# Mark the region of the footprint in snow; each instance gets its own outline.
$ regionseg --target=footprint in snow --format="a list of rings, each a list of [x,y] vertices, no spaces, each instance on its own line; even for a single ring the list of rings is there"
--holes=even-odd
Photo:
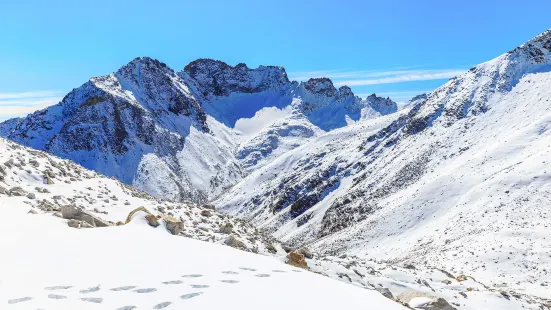
[[[237,280],[220,280],[220,282],[231,284],[235,284],[240,282]]]
[[[235,275],[240,273],[233,271],[222,271],[222,273],[226,274],[230,274]]]
[[[71,286],[53,286],[49,287],[46,287],[43,289],[48,290],[65,290],[73,287]]]
[[[48,298],[53,299],[65,299],[68,297],[61,295],[54,294],[50,294],[49,293]]]
[[[210,286],[208,285],[200,285],[192,284],[191,287],[194,288],[207,288]]]
[[[101,303],[103,302],[103,298],[81,298],[82,301],[94,303]]]
[[[177,284],[181,284],[184,282],[180,280],[172,280],[174,281],[171,281],[161,282],[166,285]]]
[[[14,304],[22,302],[28,301],[32,299],[32,297],[22,297],[24,298],[20,298],[8,300],[8,304]]]
[[[160,303],[154,306],[153,309],[163,309],[167,307],[172,303],[170,302],[164,302]]]
[[[125,306],[121,307],[116,309],[117,310],[132,310],[138,308],[135,306]]]
[[[143,289],[138,289],[134,290],[134,292],[139,293],[149,293],[157,291],[157,289],[155,288],[145,288]]]
[[[292,270],[293,272],[297,272],[298,273],[303,272],[299,270]]]
[[[181,298],[185,300],[190,299],[192,298],[200,295],[204,293],[202,292],[197,292],[193,293],[187,294],[181,296]]]
[[[94,292],[96,292],[100,290],[100,285],[97,286],[93,287],[90,287],[90,288],[83,290],[78,291],[83,294]]]
[[[185,275],[182,275],[182,277],[187,278],[195,278],[202,277],[202,275],[200,274],[189,274]]]
[[[254,276],[258,277],[270,277],[270,275],[268,274],[258,274]]]
[[[286,272],[285,271],[281,270],[273,270],[273,272],[282,273]]]
[[[240,267],[240,269],[248,271],[256,271],[256,269],[245,267]]]
[[[112,288],[111,291],[123,291],[130,290],[136,288],[136,286],[124,286],[120,287]]]

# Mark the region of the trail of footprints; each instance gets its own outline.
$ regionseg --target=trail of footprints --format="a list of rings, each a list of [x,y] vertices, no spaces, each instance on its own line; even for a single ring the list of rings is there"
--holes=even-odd
[[[137,288],[137,286],[123,286],[111,288],[108,290],[115,292],[121,292],[130,291],[139,294],[147,294],[156,292],[158,288]],[[47,295],[48,298],[58,300],[67,299],[67,297],[58,292],[73,288],[73,286],[51,286],[49,287],[45,287],[44,290],[53,292]],[[84,302],[100,304],[105,300],[101,297],[80,297],[79,299]],[[181,295],[179,299],[186,300],[203,295],[206,292],[200,291],[193,292]],[[79,294],[84,295],[99,292],[101,289],[100,285],[88,288],[87,288],[88,289],[79,290]],[[21,303],[29,301],[34,298],[27,296],[25,297],[18,298],[7,300],[9,305]],[[174,303],[170,301],[166,301],[153,306],[153,310],[165,309]],[[170,281],[160,282],[164,285],[180,285],[185,283],[181,280],[172,280]],[[204,275],[198,274],[187,274],[180,277],[191,280],[200,278]],[[193,289],[205,289],[211,286],[204,284],[195,284],[193,283],[188,285]],[[227,284],[237,284],[241,281],[234,279],[222,279],[218,281]],[[116,308],[116,310],[130,310],[137,309],[137,306],[129,305]],[[228,270],[220,273],[230,276],[235,276],[239,275],[239,272]],[[272,276],[266,272],[253,275],[260,278],[266,278]],[[239,269],[249,272],[256,272],[257,270],[253,268],[243,267],[239,267]],[[274,273],[283,273],[286,271],[280,270],[273,270]],[[296,272],[301,272],[298,270],[292,270]]]

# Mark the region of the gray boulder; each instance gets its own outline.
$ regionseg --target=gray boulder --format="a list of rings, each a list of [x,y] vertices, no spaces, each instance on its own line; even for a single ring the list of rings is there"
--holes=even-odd
[[[437,300],[418,308],[418,309],[429,310],[457,310],[457,309],[449,304],[446,300],[442,298],[438,298]]]
[[[247,249],[246,245],[244,243],[233,236],[231,236],[226,239],[225,244],[234,248],[245,250]]]
[[[27,193],[20,187],[14,187],[10,189],[9,194],[13,196],[25,196]]]
[[[164,218],[163,216],[164,223],[165,221],[166,228],[170,233],[174,235],[178,235],[182,232],[184,231],[184,224],[183,222],[171,217],[167,216],[165,216]]]
[[[36,195],[33,193],[28,193],[27,196],[27,198],[32,199],[36,199]]]
[[[62,217],[65,219],[71,219],[85,222],[89,224],[94,227],[102,227],[113,226],[108,222],[103,220],[91,214],[84,210],[73,205],[69,205],[63,206],[61,208]]]

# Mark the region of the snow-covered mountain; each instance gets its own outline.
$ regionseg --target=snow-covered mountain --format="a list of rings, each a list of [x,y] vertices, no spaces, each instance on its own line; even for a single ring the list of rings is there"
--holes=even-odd
[[[215,204],[228,213],[244,217],[285,241],[299,245],[307,244],[320,252],[354,254],[388,261],[438,267],[454,273],[465,273],[485,282],[503,285],[542,296],[549,296],[548,284],[551,280],[550,265],[551,175],[549,170],[551,154],[551,35],[549,30],[509,52],[473,68],[425,96],[416,97],[408,109],[378,118],[360,122],[319,135],[254,171],[216,200]]]
[[[399,304],[426,309],[433,305],[450,310],[457,309],[476,310],[486,307],[492,309],[538,309],[545,300],[518,292],[506,292],[461,275],[455,276],[438,269],[412,269],[408,266],[360,259],[352,255],[336,257],[300,249],[296,250],[304,260],[302,268],[292,267],[287,253],[293,250],[241,220],[220,213],[209,206],[199,207],[193,205],[160,200],[78,165],[0,138],[0,211],[4,220],[0,228],[0,247],[3,251],[0,257],[0,302],[2,309],[157,309],[185,307],[189,309],[210,309],[222,306],[244,309],[279,309],[297,304],[307,304],[320,309],[345,305],[351,309],[367,306],[371,309],[406,309]]]
[[[242,63],[233,67],[222,62],[208,59],[199,59],[186,66],[184,70],[176,72],[159,61],[145,57],[135,59],[112,74],[94,78],[71,92],[57,105],[32,114],[25,118],[10,120],[0,124],[0,135],[25,145],[69,159],[86,167],[133,185],[155,196],[178,201],[189,200],[197,202],[205,202],[215,197],[240,180],[256,167],[261,166],[289,150],[322,133],[360,120],[396,112],[396,104],[390,100],[371,96],[365,99],[355,97],[350,88],[343,86],[337,90],[328,78],[312,79],[303,83],[289,81],[284,68],[267,66],[251,69]]]

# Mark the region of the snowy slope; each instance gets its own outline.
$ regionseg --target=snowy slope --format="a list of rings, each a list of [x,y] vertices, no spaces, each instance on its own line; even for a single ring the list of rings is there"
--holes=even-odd
[[[399,304],[379,294],[394,294],[393,300],[410,305],[428,303],[443,297],[453,305],[472,310],[482,307],[505,309],[538,309],[542,300],[524,294],[510,300],[497,291],[486,287],[471,279],[455,279],[440,270],[413,270],[397,265],[365,260],[352,256],[339,258],[317,254],[306,262],[313,273],[284,265],[287,255],[279,242],[264,235],[246,223],[209,209],[159,200],[70,162],[0,139],[0,210],[5,221],[0,227],[0,246],[3,251],[0,260],[0,303],[3,309],[135,309],[157,309],[186,306],[192,309],[215,309],[223,302],[225,306],[249,309],[279,307],[304,303],[324,310],[326,306],[347,305],[351,308],[368,306],[372,309],[402,309]],[[73,204],[95,216],[112,222],[123,221],[131,210],[141,206],[160,215],[171,215],[183,221],[185,225],[180,237],[170,235],[162,221],[159,227],[153,228],[146,224],[144,211],[134,214],[126,225],[79,229],[69,227],[58,211],[61,207]],[[244,243],[240,250],[267,255],[263,257],[222,246],[231,237]],[[221,232],[220,227],[232,223],[233,232]],[[49,176],[49,184],[43,184],[44,174]],[[189,238],[218,243],[214,245],[193,240]],[[209,210],[213,216],[203,216],[202,212]],[[328,278],[356,285],[342,284]]]
[[[190,309],[278,309],[289,308],[301,304],[320,309],[328,309],[345,306],[349,309],[406,309],[399,304],[384,297],[377,292],[363,289],[305,271],[298,270],[269,257],[264,257],[230,248],[170,235],[163,231],[151,229],[141,214],[136,214],[132,222],[125,226],[78,230],[60,225],[60,219],[44,215],[27,215],[21,206],[5,206],[1,211],[12,219],[0,229],[0,245],[3,250],[0,267],[2,276],[0,302],[2,309],[143,309],[185,308]],[[20,226],[22,222],[29,226],[24,231]],[[40,259],[36,259],[36,253],[40,253]]]
[[[176,72],[159,61],[145,57],[135,59],[112,74],[94,78],[72,91],[57,105],[20,119],[9,120],[0,124],[0,135],[19,143],[63,157],[108,176],[112,176],[158,197],[178,201],[190,200],[199,203],[207,202],[225,191],[253,170],[326,130],[331,130],[361,119],[376,117],[396,111],[396,104],[390,100],[373,96],[363,99],[354,96],[350,89],[344,86],[337,90],[329,79],[312,79],[305,83],[290,82],[283,67],[261,66],[253,70],[242,64],[230,66],[220,61],[199,59],[186,66],[184,70]]]
[[[387,116],[350,125],[319,136],[250,174],[216,201],[217,205],[230,214],[242,216],[269,230],[277,237],[296,245],[306,244],[318,251],[332,254],[345,253],[392,262],[442,268],[453,274],[468,274],[489,285],[501,286],[549,298],[550,264],[551,181],[549,175],[551,108],[551,31],[547,31],[527,43],[493,60],[475,67],[424,97],[416,98],[408,109]]]
[[[72,205],[81,208],[93,215],[111,223],[124,222],[130,212],[139,207],[144,207],[155,215],[172,217],[183,222],[184,228],[183,235],[200,240],[223,244],[232,236],[243,243],[242,250],[269,255],[268,245],[273,245],[278,253],[284,253],[279,243],[251,225],[240,220],[226,216],[205,206],[201,207],[191,203],[180,203],[161,200],[123,184],[116,180],[85,169],[70,161],[57,158],[48,154],[30,149],[0,138],[0,211],[9,206],[14,205],[21,209],[53,217],[62,217],[61,207]],[[229,224],[233,227],[233,232],[222,232],[221,228]],[[49,176],[50,184],[44,184],[44,176]],[[204,211],[210,212],[212,216],[203,216]],[[20,188],[21,194],[14,194],[17,188]]]

